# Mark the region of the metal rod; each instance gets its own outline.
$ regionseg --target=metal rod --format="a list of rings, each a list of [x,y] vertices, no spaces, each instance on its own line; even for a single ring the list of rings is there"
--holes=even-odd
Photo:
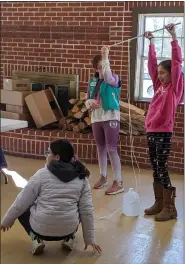
[[[143,37],[145,35],[138,35],[138,36],[131,38],[121,42],[114,44],[110,46],[109,47],[109,48],[123,43],[128,42],[132,40],[136,39],[140,37]],[[153,33],[154,33],[162,30],[166,28],[164,27],[153,31],[150,32]],[[180,22],[175,24],[173,25],[175,26],[179,25],[182,23]]]

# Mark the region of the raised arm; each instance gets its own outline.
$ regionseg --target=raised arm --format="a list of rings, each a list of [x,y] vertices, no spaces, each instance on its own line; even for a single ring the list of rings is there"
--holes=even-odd
[[[148,61],[148,71],[153,83],[154,91],[160,86],[160,82],[158,78],[158,74],[157,69],[158,67],[156,54],[154,42],[154,37],[152,33],[150,32],[146,32],[144,36],[149,39],[150,42],[149,46]]]
[[[109,48],[105,46],[103,46],[101,50],[102,58],[102,70],[104,78],[104,81],[110,85],[116,87],[120,87],[120,83],[118,75],[115,74],[113,75],[110,68],[110,63],[108,58],[109,52]]]
[[[173,24],[170,24],[166,26],[167,31],[171,34],[172,38],[171,47],[172,45],[172,57],[171,72],[172,82],[172,86],[177,97],[178,98],[180,99],[182,95],[184,87],[183,86],[182,66],[182,56],[181,49],[178,43],[176,36],[175,27]]]
[[[113,75],[110,68],[110,64],[109,60],[102,60],[102,68],[104,79],[105,82],[112,86],[116,87],[120,87],[119,80],[119,79],[118,75],[114,74]]]
[[[31,177],[27,184],[24,188],[18,195],[16,199],[11,206],[5,215],[1,223],[1,227],[11,227],[14,223],[17,218],[22,214],[29,209],[31,205],[35,202],[39,194],[40,190],[40,185],[41,187],[40,181],[39,170],[35,175]]]

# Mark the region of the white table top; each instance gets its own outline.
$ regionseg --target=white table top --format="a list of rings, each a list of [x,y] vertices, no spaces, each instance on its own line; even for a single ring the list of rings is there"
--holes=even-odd
[[[26,121],[20,120],[16,120],[10,119],[0,118],[1,120],[0,119],[1,123],[0,132],[6,132],[12,130],[26,128],[28,127],[28,122]]]

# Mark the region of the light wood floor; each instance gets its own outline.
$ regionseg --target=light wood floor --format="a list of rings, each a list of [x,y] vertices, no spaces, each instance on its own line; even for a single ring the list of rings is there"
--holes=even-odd
[[[125,217],[119,212],[114,215],[110,220],[95,220],[97,242],[102,246],[103,254],[100,256],[93,255],[90,249],[86,251],[83,250],[84,245],[81,230],[78,231],[77,236],[78,242],[76,250],[70,253],[61,250],[60,246],[60,242],[51,242],[46,244],[45,254],[37,257],[31,255],[31,243],[29,238],[23,229],[17,221],[9,232],[1,234],[1,263],[4,264],[82,264],[181,264],[185,263],[183,259],[183,175],[171,175],[173,183],[177,188],[177,197],[176,201],[178,213],[178,220],[173,220],[163,223],[155,222],[153,217],[144,217],[143,211],[145,207],[150,206],[153,200],[151,171],[142,170],[140,178],[140,191],[141,209],[139,218]],[[96,218],[107,215],[112,213],[121,206],[122,195],[112,196],[104,196],[104,190],[92,191]],[[9,169],[14,170],[27,179],[38,169],[44,165],[44,161],[26,159],[11,157],[7,157],[9,165]],[[3,184],[5,183],[1,179],[1,215],[3,215],[11,204],[20,190],[15,186],[14,182],[11,178],[8,185]],[[129,187],[135,187],[135,182],[132,170],[129,168],[123,168],[125,190],[127,191]],[[99,174],[98,165],[87,165],[91,172],[91,176],[90,181],[92,185],[95,182]],[[109,181],[111,184],[111,171],[109,167]]]

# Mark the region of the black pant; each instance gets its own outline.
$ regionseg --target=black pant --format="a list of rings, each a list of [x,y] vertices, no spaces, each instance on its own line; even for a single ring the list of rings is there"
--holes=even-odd
[[[27,232],[29,236],[31,231],[34,235],[35,233],[36,238],[39,238],[46,241],[57,241],[66,240],[68,241],[69,239],[73,239],[75,234],[77,231],[69,235],[60,237],[56,237],[44,236],[37,233],[31,228],[29,220],[30,218],[30,210],[29,208],[26,212],[21,215],[18,219],[21,224],[24,228],[26,232]]]
[[[151,133],[147,133],[147,138],[149,150],[149,153],[153,171],[153,175],[154,181],[155,182],[161,183],[165,188],[171,187],[171,183],[168,172],[168,159],[170,152],[171,149],[172,133],[164,132],[153,132]]]

